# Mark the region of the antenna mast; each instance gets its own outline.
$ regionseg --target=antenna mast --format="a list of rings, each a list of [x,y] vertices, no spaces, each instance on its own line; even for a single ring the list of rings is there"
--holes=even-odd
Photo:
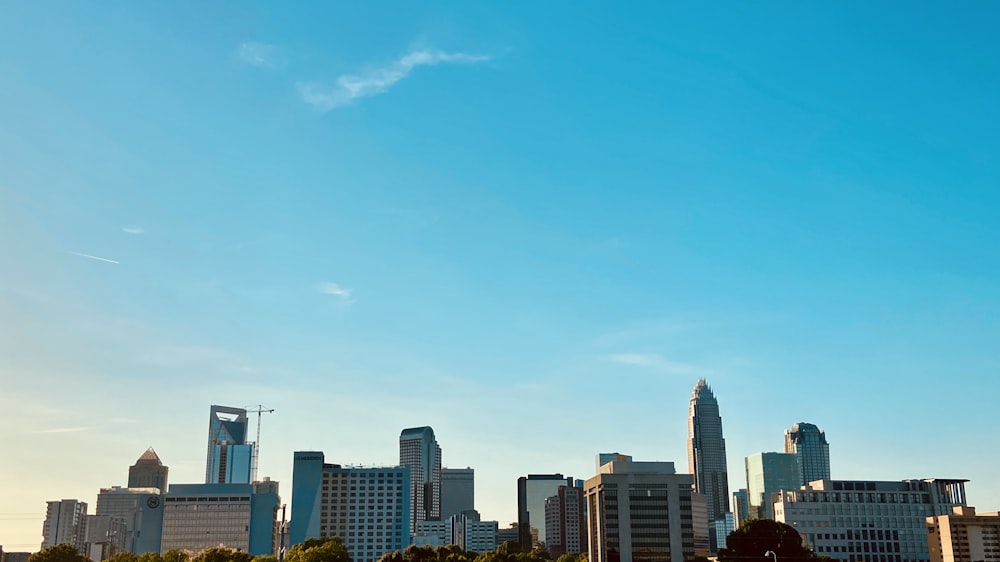
[[[259,457],[261,426],[261,418],[263,413],[273,413],[275,409],[269,409],[258,404],[250,413],[256,413],[258,418],[257,423],[257,433],[253,448],[251,470],[251,482],[257,482],[257,476]]]

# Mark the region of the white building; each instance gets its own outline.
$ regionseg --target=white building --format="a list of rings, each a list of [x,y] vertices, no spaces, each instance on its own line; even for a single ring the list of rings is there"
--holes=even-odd
[[[410,531],[416,531],[416,522],[441,520],[441,450],[437,442],[432,427],[416,427],[402,430],[399,440],[399,465],[410,468],[410,514],[411,518]]]
[[[43,524],[43,541],[40,547],[45,548],[69,543],[81,553],[85,552],[87,503],[72,498],[47,502],[46,518]]]

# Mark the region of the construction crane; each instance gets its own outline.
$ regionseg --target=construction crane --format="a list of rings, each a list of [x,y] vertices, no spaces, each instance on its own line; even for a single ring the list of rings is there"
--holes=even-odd
[[[258,416],[256,440],[254,443],[251,467],[251,482],[256,482],[259,458],[261,426],[261,418],[263,413],[273,413],[275,409],[266,408],[259,404],[255,406],[247,407],[248,413],[254,413]],[[250,410],[251,407],[256,409]]]

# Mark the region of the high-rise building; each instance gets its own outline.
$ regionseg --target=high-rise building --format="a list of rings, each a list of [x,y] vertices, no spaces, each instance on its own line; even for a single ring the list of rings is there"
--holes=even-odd
[[[736,529],[735,516],[733,513],[727,513],[723,519],[715,521],[716,534],[718,542],[718,546],[720,550],[727,547],[727,537]]]
[[[415,531],[417,522],[427,520],[434,521],[441,520],[441,450],[437,442],[432,427],[405,428],[400,435],[400,456],[399,465],[410,468],[410,513],[411,517],[410,532]]]
[[[623,454],[616,452],[610,453],[597,453],[595,460],[595,471],[599,472],[602,465],[612,461],[633,461],[632,456]]]
[[[85,555],[93,561],[101,561],[106,560],[113,554],[126,551],[126,543],[128,536],[125,518],[106,515],[87,515],[86,519],[87,523],[85,550]]]
[[[426,521],[418,522],[416,531],[412,538],[412,545],[417,546],[426,546],[439,547],[451,545],[459,546],[462,550],[480,553],[496,549],[497,541],[498,523],[494,521],[481,521],[478,512],[471,510],[463,513],[454,515],[442,521]]]
[[[793,425],[791,429],[785,430],[784,441],[784,452],[796,455],[800,480],[798,485],[804,485],[816,480],[827,480],[831,479],[830,470],[830,462],[829,445],[826,439],[825,432],[812,423],[800,422]]]
[[[251,480],[253,449],[255,445],[248,441],[248,418],[246,409],[215,405],[211,405],[210,413],[205,484],[249,484]]]
[[[124,542],[124,550],[137,554],[160,551],[163,517],[163,494],[156,488],[123,488],[115,486],[110,488],[102,488],[97,497],[96,514],[124,518],[127,535]]]
[[[336,464],[327,464],[323,453],[316,451],[294,452],[291,516],[289,545],[301,544],[308,538],[340,537],[354,562],[377,562],[384,553],[404,550],[410,543],[410,488],[411,476],[409,467],[346,467]]]
[[[545,517],[545,546],[554,560],[563,554],[577,554],[586,552],[586,529],[584,521],[584,496],[582,487],[561,485],[557,489],[557,494],[545,499],[544,505]]]
[[[589,561],[594,562],[683,562],[695,556],[691,503],[693,479],[691,475],[677,474],[672,462],[640,462],[612,461],[601,466],[599,473],[585,482],[589,547]]]
[[[926,517],[953,514],[953,508],[967,505],[963,479],[926,479],[897,481],[815,481],[794,491],[785,491],[776,497],[773,508],[775,520],[794,526],[802,536],[804,545],[820,555],[842,562],[930,562]]]
[[[734,522],[735,529],[737,528],[747,519],[755,518],[751,513],[749,501],[748,489],[740,489],[732,493],[733,499],[733,509],[735,513]]]
[[[952,514],[935,516],[926,518],[929,548],[930,562],[1000,562],[1000,513],[996,512],[977,514],[974,507],[953,507]]]
[[[47,502],[46,518],[43,524],[43,541],[40,547],[45,548],[65,544],[69,544],[78,550],[81,554],[85,552],[87,503],[74,499],[64,499]]]
[[[136,463],[129,468],[128,477],[128,488],[155,488],[162,492],[167,491],[167,485],[169,468],[163,465],[160,459],[152,447],[150,447],[137,459]]]
[[[795,455],[786,453],[768,452],[761,452],[745,457],[745,465],[748,495],[751,517],[766,519],[773,519],[773,504],[771,499],[773,494],[782,490],[795,490],[799,488],[799,476],[797,460]]]
[[[162,553],[171,550],[189,551],[196,554],[206,549],[221,546],[246,552],[254,556],[275,554],[277,546],[275,540],[280,499],[275,490],[275,482],[266,480],[255,484],[172,484],[164,497],[164,503],[161,548]]]
[[[474,470],[470,468],[441,468],[441,515],[442,521],[452,516],[475,510],[474,501]]]
[[[517,484],[518,498],[518,514],[519,544],[523,551],[529,552],[535,547],[548,545],[545,528],[545,502],[547,498],[557,494],[560,486],[574,487],[573,477],[565,477],[561,474],[532,474],[525,477],[520,477]]]
[[[714,525],[714,521],[723,518],[729,511],[728,475],[725,442],[723,436],[722,421],[717,400],[705,379],[698,379],[689,402],[688,431],[688,471],[693,475],[695,491],[707,495],[710,539],[710,547],[713,552],[717,551],[717,542]]]

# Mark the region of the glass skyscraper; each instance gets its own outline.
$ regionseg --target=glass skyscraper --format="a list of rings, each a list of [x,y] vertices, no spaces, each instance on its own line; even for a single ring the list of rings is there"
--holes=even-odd
[[[723,436],[722,421],[717,400],[705,379],[699,379],[693,391],[689,404],[688,429],[688,463],[689,471],[694,477],[694,491],[706,495],[708,502],[708,524],[710,536],[710,549],[716,553],[718,543],[716,536],[714,522],[723,518],[730,510],[729,503],[728,476],[725,443]]]
[[[825,432],[812,423],[800,422],[793,425],[791,429],[785,431],[785,453],[796,454],[800,479],[798,484],[803,485],[816,480],[827,480],[831,479],[829,445],[826,439]]]
[[[410,533],[415,532],[417,521],[441,521],[441,450],[437,442],[432,427],[405,428],[400,435],[400,466],[408,467],[410,471],[410,512],[411,518]]]
[[[211,405],[207,453],[205,484],[239,483],[246,484],[251,482],[252,461],[254,444],[247,442],[248,432],[248,419],[246,409],[215,405]]]
[[[751,516],[763,519],[773,519],[773,507],[771,495],[780,491],[797,490],[799,486],[799,479],[798,466],[795,455],[786,453],[768,452],[761,452],[746,457],[745,462],[748,496],[750,507]]]

